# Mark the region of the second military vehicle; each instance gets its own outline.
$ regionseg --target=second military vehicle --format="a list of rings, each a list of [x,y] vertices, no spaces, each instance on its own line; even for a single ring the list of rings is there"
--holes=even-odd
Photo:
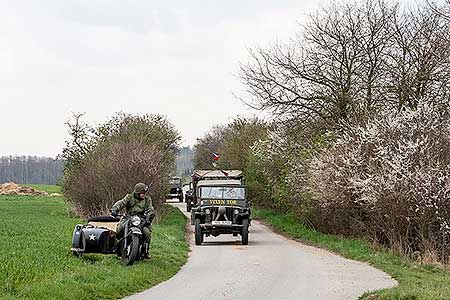
[[[178,177],[172,177],[169,182],[169,190],[168,197],[169,199],[176,198],[180,201],[178,202],[183,202],[184,197],[183,196],[182,183],[182,179]]]

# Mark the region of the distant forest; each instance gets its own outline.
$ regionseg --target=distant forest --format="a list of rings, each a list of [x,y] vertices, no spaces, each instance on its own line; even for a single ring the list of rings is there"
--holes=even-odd
[[[63,174],[64,164],[62,160],[56,160],[52,158],[31,156],[4,156],[0,158],[0,183],[9,182],[13,182],[21,184],[55,184],[62,178]],[[189,147],[182,147],[177,157],[176,162],[177,169],[176,174],[178,176],[190,176],[193,170],[193,150]]]
[[[5,156],[0,158],[0,183],[9,182],[15,182],[21,184],[56,184],[59,179],[62,178],[64,165],[63,161],[46,157],[26,156]]]

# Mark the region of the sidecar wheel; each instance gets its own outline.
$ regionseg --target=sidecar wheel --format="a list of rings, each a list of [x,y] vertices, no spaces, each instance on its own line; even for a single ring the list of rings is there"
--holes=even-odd
[[[138,236],[134,235],[130,235],[132,236],[128,238],[128,245],[126,249],[122,249],[122,261],[125,265],[130,266],[128,265],[133,265],[136,260],[137,260],[139,251],[139,240]]]

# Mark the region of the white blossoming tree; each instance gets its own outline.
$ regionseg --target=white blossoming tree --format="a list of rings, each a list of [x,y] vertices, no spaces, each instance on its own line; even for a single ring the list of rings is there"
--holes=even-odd
[[[352,126],[338,137],[336,143],[316,156],[310,163],[310,183],[319,223],[324,230],[336,233],[367,236],[378,242],[400,251],[411,253],[417,251],[441,260],[447,260],[450,230],[450,121],[440,118],[425,106],[417,110],[398,113],[390,113],[371,118],[359,125]]]

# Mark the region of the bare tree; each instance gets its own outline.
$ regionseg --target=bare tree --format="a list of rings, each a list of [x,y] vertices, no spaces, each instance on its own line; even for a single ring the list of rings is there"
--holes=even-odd
[[[297,118],[301,123],[320,120],[330,124],[383,109],[401,109],[406,106],[415,109],[420,102],[431,102],[442,110],[447,110],[450,71],[448,67],[449,53],[449,21],[426,6],[414,10],[401,10],[398,4],[388,4],[381,0],[366,0],[355,4],[334,4],[311,16],[309,22],[303,27],[303,31],[288,43],[278,43],[268,50],[259,48],[250,50],[251,62],[241,66],[240,77],[247,89],[248,97],[243,100],[254,108],[271,111],[276,115]]]
[[[450,0],[445,0],[445,2],[441,5],[436,4],[434,1],[426,0],[426,1],[429,6],[435,13],[448,20],[450,20]]]
[[[386,84],[391,87],[393,92],[392,98],[396,100],[399,109],[406,107],[416,109],[421,102],[426,102],[442,111],[448,111],[449,90],[450,62],[450,22],[427,7],[408,12],[402,16],[397,16],[393,21],[395,27],[394,42],[387,58],[389,68],[387,77],[391,81]]]
[[[384,62],[381,58],[388,50],[392,30],[389,26],[389,19],[397,10],[397,5],[389,6],[380,1],[368,1],[361,5],[348,4],[344,5],[335,4],[310,17],[310,22],[303,27],[303,33],[297,35],[289,44],[277,44],[270,50],[259,49],[251,51],[252,62],[241,67],[241,76],[243,83],[247,86],[250,97],[249,102],[259,109],[269,109],[277,114],[294,116],[306,121],[321,119],[332,122],[348,118],[357,111],[372,109],[385,95],[380,88],[383,76]]]

